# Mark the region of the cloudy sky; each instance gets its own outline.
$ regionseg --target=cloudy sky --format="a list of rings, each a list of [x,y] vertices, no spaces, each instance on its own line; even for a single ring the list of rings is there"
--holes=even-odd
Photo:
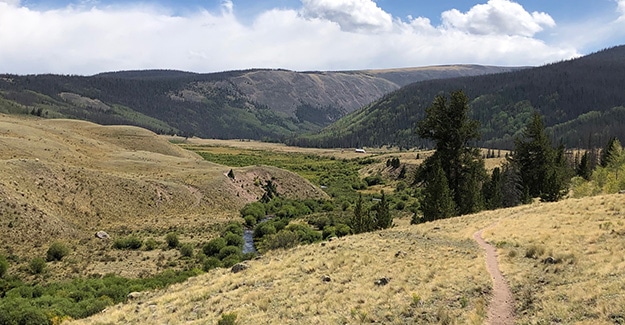
[[[608,47],[625,44],[625,0],[267,0],[162,0],[158,1],[98,0],[0,0],[0,73],[26,74],[49,73],[90,75],[98,72],[137,69],[175,69],[198,72],[209,72],[253,68],[282,68],[294,70],[343,70],[469,63],[492,65],[539,65],[590,53]]]

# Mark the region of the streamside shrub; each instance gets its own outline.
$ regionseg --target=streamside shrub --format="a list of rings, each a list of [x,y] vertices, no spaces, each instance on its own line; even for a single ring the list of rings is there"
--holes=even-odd
[[[224,235],[230,233],[237,234],[235,235],[243,236],[244,230],[243,232],[243,228],[241,224],[237,222],[230,222],[226,227],[223,232]]]
[[[222,262],[217,258],[215,257],[208,257],[203,263],[203,270],[206,272],[213,269],[218,268],[223,266]]]
[[[244,244],[244,240],[242,236],[242,235],[237,234],[233,233],[227,233],[223,238],[226,240],[227,246],[235,246],[240,247],[242,248]]]
[[[48,248],[46,257],[47,261],[60,261],[64,256],[68,255],[70,251],[68,247],[62,243],[60,242],[55,242]]]
[[[225,239],[221,237],[217,238],[215,238],[211,240],[206,244],[204,245],[203,250],[204,254],[209,257],[215,256],[219,253],[222,248],[226,247],[227,243]]]

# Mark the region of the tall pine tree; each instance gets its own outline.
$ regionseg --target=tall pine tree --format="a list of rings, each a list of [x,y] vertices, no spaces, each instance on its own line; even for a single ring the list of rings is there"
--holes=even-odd
[[[563,145],[556,149],[553,148],[545,130],[540,114],[535,112],[523,133],[523,138],[515,140],[515,150],[510,161],[518,166],[524,190],[530,198],[540,197],[544,201],[556,201],[562,198],[566,193],[571,174],[565,158]]]
[[[482,161],[480,151],[471,144],[479,138],[479,123],[475,120],[470,119],[468,115],[469,110],[468,99],[462,91],[451,92],[449,99],[441,95],[437,96],[430,107],[426,108],[426,116],[418,125],[418,134],[421,138],[434,140],[436,152],[426,159],[418,171],[416,181],[426,185],[424,200],[440,200],[435,196],[428,196],[427,193],[448,192],[452,199],[453,204],[450,210],[447,203],[424,202],[424,216],[428,221],[431,217],[425,214],[433,213],[440,216],[448,217],[451,210],[451,215],[477,212],[483,208],[483,201],[481,188],[486,176],[483,159]],[[445,175],[447,191],[442,185],[432,181],[434,179],[443,179],[438,174],[439,167]],[[446,210],[435,213],[428,209],[437,205]]]

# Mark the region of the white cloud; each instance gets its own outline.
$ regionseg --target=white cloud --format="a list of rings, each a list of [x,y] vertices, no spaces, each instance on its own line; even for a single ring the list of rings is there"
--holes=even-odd
[[[0,3],[5,3],[12,6],[19,6],[21,1],[19,0],[0,0]]]
[[[624,21],[625,19],[625,0],[617,0],[617,12],[621,15],[619,18],[619,20]]]
[[[342,30],[352,32],[373,32],[388,31],[392,28],[393,22],[392,16],[378,7],[376,3],[370,0],[302,0],[304,7],[302,11],[303,15],[307,17],[325,19],[339,24]]]
[[[543,30],[543,27],[555,27],[555,22],[549,14],[542,12],[534,12],[530,14],[520,4],[507,0],[490,0],[485,4],[480,4],[473,7],[466,13],[462,13],[455,9],[450,10],[442,13],[443,24],[447,27],[473,34],[485,35],[494,34],[509,35],[511,36],[516,35],[530,37]]]
[[[181,16],[174,15],[165,8],[146,5],[72,7],[38,12],[25,6],[0,4],[0,73],[44,73],[89,74],[114,70],[164,68],[204,72],[251,68],[284,68],[296,70],[335,70],[400,67],[439,64],[470,63],[501,65],[537,65],[575,56],[579,54],[573,47],[553,45],[532,37],[537,29],[536,25],[513,24],[503,26],[494,20],[489,28],[488,21],[482,20],[481,30],[494,30],[499,32],[487,33],[470,33],[456,25],[433,26],[429,19],[423,17],[411,18],[407,21],[394,18],[369,0],[304,0],[301,10],[274,9],[266,11],[254,18],[251,24],[242,24],[236,16],[235,1],[225,0],[219,12],[203,11]],[[542,26],[550,26],[541,14],[528,14],[532,19],[520,19]],[[464,15],[476,22],[480,16],[474,16],[475,7]]]

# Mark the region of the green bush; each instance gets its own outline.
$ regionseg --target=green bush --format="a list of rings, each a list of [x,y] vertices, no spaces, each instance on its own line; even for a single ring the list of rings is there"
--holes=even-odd
[[[125,249],[136,250],[141,248],[143,244],[142,240],[136,236],[129,236],[127,237],[121,237],[114,240],[113,244],[113,248],[118,249],[124,250]]]
[[[222,262],[217,258],[215,257],[208,257],[203,263],[203,270],[206,272],[212,269],[218,268],[223,266]]]
[[[238,263],[242,260],[242,256],[238,255],[229,255],[222,260],[223,266],[227,268],[231,267]]]
[[[244,239],[242,236],[242,234],[240,235],[232,233],[227,233],[224,237],[227,246],[235,246],[240,247],[242,248],[244,244]]]
[[[6,273],[9,267],[9,264],[5,257],[2,255],[0,255],[0,278],[5,277],[3,276],[7,274]]]
[[[219,237],[211,240],[206,244],[204,245],[203,250],[204,254],[209,257],[216,256],[220,251],[223,248],[227,245],[227,243],[225,239],[221,237]]]
[[[256,225],[257,221],[255,217],[251,215],[246,215],[244,218],[245,222],[248,227],[254,227]]]
[[[258,202],[255,202],[248,204],[242,208],[240,212],[242,216],[244,216],[251,215],[255,217],[257,221],[258,221],[262,220],[265,216],[266,214],[265,207],[262,203]]]
[[[232,325],[236,324],[237,314],[235,313],[225,313],[227,314],[222,314],[221,317],[218,321],[218,325]]]
[[[46,268],[46,262],[43,258],[39,257],[35,257],[37,258],[32,259],[29,264],[29,269],[32,274],[40,274],[44,272]]]
[[[165,237],[168,247],[172,249],[178,247],[179,243],[179,239],[177,234],[173,232],[169,233],[165,236]]]
[[[233,255],[238,256],[239,260],[242,255],[242,253],[241,248],[234,246],[225,246],[220,250],[218,256],[216,256],[222,260],[223,260],[227,257]]]
[[[237,222],[230,222],[226,227],[222,233],[225,235],[229,233],[232,233],[241,236],[243,236],[243,228],[241,224]]]
[[[340,223],[335,226],[336,228],[336,233],[337,237],[341,237],[349,235],[351,233],[351,229],[348,225]]]
[[[187,243],[180,246],[179,250],[182,256],[185,257],[192,257],[193,255],[194,249],[192,245]]]
[[[158,244],[155,239],[149,238],[144,243],[144,250],[149,251],[153,250],[157,248],[158,248]]]
[[[276,228],[272,222],[265,222],[267,223],[258,224],[254,230],[253,235],[254,238],[261,238],[267,235],[271,235],[276,233],[277,232]]]
[[[284,249],[291,248],[297,246],[300,242],[298,234],[296,232],[288,230],[284,230],[275,234],[267,236],[263,241],[261,246],[263,250]]]
[[[67,248],[67,246],[60,242],[53,242],[47,251],[47,261],[59,261],[65,256],[69,254],[69,248]]]
[[[335,237],[336,235],[336,228],[333,226],[326,226],[323,230],[322,235],[324,239],[326,239],[330,237]]]

